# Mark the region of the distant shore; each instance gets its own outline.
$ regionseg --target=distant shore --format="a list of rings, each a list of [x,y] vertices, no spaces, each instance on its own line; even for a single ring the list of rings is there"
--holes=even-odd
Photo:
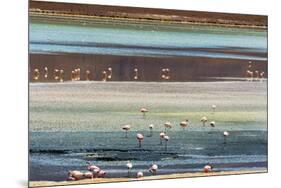
[[[262,169],[258,170],[253,170],[237,171],[217,172],[205,173],[201,172],[191,173],[187,173],[173,174],[165,175],[149,176],[137,179],[138,178],[103,178],[87,179],[76,181],[62,181],[58,182],[52,181],[30,181],[29,184],[30,187],[44,187],[51,186],[72,185],[76,185],[102,183],[124,182],[132,181],[145,180],[152,180],[167,179],[182,178],[201,177],[214,176],[233,175],[246,174],[263,173],[267,173],[267,169]]]
[[[65,13],[58,12],[42,11],[37,11],[31,10],[29,15],[31,19],[31,20],[38,21],[47,20],[51,22],[55,22],[60,23],[61,20],[63,24],[67,24],[67,22],[71,22],[73,24],[78,24],[82,22],[93,21],[97,21],[98,18],[101,21],[109,22],[128,23],[142,24],[153,25],[157,24],[159,26],[163,25],[176,26],[198,25],[203,26],[216,26],[220,27],[239,28],[259,29],[263,30],[267,29],[267,26],[254,25],[242,24],[236,24],[229,22],[222,23],[218,22],[207,22],[203,20],[191,21],[193,20],[178,21],[166,20],[150,19],[140,18],[120,17],[98,16],[94,16]]]
[[[253,15],[242,14],[222,13],[213,12],[193,11],[179,10],[165,9],[145,8],[135,7],[115,6],[101,5],[83,4],[67,3],[49,2],[31,1],[29,8],[29,15],[31,18],[43,16],[50,17],[66,17],[75,20],[75,18],[92,19],[98,18],[101,19],[113,20],[125,22],[131,21],[137,23],[149,22],[150,23],[165,24],[188,25],[192,24],[197,25],[201,25],[222,26],[231,27],[244,28],[267,29],[267,16]]]

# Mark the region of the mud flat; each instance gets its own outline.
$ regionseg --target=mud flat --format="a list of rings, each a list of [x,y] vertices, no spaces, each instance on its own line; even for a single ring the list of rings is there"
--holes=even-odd
[[[88,179],[76,181],[62,181],[58,182],[50,181],[33,181],[29,182],[29,186],[32,187],[43,187],[52,186],[71,185],[75,185],[80,184],[78,185],[84,184],[103,183],[124,182],[129,181],[150,180],[169,179],[180,178],[201,177],[214,176],[233,175],[246,174],[261,173],[265,173],[268,171],[265,169],[259,169],[261,170],[245,171],[236,171],[220,172],[202,173],[204,172],[188,173],[177,174],[165,175],[161,175],[145,177],[137,179],[135,178],[104,178]]]

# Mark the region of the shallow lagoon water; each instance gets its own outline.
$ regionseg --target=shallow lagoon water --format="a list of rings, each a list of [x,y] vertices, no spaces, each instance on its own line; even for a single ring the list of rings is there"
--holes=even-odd
[[[214,165],[214,171],[258,169],[267,167],[267,116],[266,107],[267,103],[266,82],[208,82],[164,83],[114,82],[70,82],[66,83],[30,83],[30,180],[66,180],[67,170],[86,170],[86,161],[91,161],[107,171],[109,177],[123,177],[127,176],[126,162],[131,159],[134,164],[133,173],[143,169],[145,175],[149,175],[148,170],[150,163],[157,163],[159,167],[158,174],[164,174],[201,171],[204,165],[209,163]],[[169,140],[166,151],[164,145],[160,145],[159,132],[164,130],[163,124],[169,120],[173,125],[172,129],[168,130]],[[203,127],[200,118],[204,115],[216,122],[216,128]],[[128,135],[128,139],[124,138],[124,133],[120,127],[125,124],[131,124],[131,130]],[[141,150],[138,146],[136,136],[138,132],[143,133],[145,136]],[[179,126],[179,122],[187,118],[190,120],[190,127],[184,130]],[[138,109],[143,106],[147,107],[149,111],[144,119]],[[149,137],[148,125],[154,123],[153,137]],[[230,133],[225,145],[222,132],[227,129]],[[211,109],[212,104],[218,105],[214,113]]]

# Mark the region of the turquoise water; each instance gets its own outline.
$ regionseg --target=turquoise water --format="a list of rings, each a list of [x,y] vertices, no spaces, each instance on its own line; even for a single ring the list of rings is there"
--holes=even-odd
[[[30,24],[30,47],[31,53],[46,52],[44,53],[65,52],[71,52],[97,54],[125,55],[144,56],[187,56],[206,57],[227,58],[242,59],[265,60],[267,58],[250,55],[237,55],[229,53],[225,53],[211,52],[207,50],[203,50],[200,48],[215,49],[233,49],[239,52],[261,52],[265,53],[267,50],[267,32],[253,29],[247,29],[229,28],[210,26],[182,26],[178,27],[166,25],[136,25],[126,24],[116,25],[113,23],[92,22],[90,26],[84,24],[78,25],[32,22]]]
[[[155,131],[151,137],[148,137],[150,131],[141,131],[145,136],[144,140],[142,144],[142,148],[138,148],[138,143],[136,139],[137,131],[130,131],[126,140],[123,132],[40,132],[32,133],[31,142],[31,180],[53,180],[61,181],[66,179],[68,169],[86,171],[86,161],[90,161],[102,168],[108,173],[107,177],[127,177],[127,171],[126,164],[128,160],[132,161],[134,167],[132,170],[132,178],[139,171],[143,171],[146,176],[151,175],[147,170],[152,163],[156,163],[159,167],[158,174],[165,174],[189,172],[200,172],[206,164],[212,164],[215,171],[246,170],[263,169],[267,166],[267,131],[230,131],[230,135],[225,145],[222,132],[214,130],[204,132],[200,131],[193,131],[169,131],[168,134],[171,138],[167,144],[167,151],[165,148],[165,142],[161,145],[159,139],[159,132]]]

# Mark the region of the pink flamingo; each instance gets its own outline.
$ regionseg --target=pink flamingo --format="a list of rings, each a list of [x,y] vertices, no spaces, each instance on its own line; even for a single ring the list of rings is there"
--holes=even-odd
[[[40,76],[40,73],[38,69],[34,69],[33,73],[34,71],[34,74],[33,79],[36,80],[38,80]]]
[[[208,173],[212,171],[213,167],[210,165],[205,165],[203,170],[204,170],[205,173]]]
[[[112,68],[110,66],[108,69],[109,74],[108,74],[107,78],[110,79],[112,78]]]
[[[205,124],[208,120],[206,116],[203,116],[200,121],[202,122],[204,127],[205,127]]]
[[[143,117],[145,117],[145,116],[148,111],[149,110],[143,107],[140,109],[141,114],[142,113],[143,113]]]
[[[106,71],[102,71],[102,81],[107,81],[107,72]]]
[[[188,128],[188,118],[186,121],[182,121],[180,124],[180,125],[184,130],[187,126]]]
[[[94,177],[93,173],[91,172],[85,172],[84,175],[85,178],[93,179]]]
[[[216,105],[212,105],[211,108],[212,106],[213,113],[214,113],[216,109]]]
[[[125,125],[121,128],[125,131],[125,138],[129,138],[127,136],[127,134],[130,129],[130,125]]]
[[[137,139],[139,143],[139,148],[141,148],[141,142],[143,141],[144,137],[142,134],[138,133],[137,135]]]
[[[139,171],[136,176],[138,178],[140,178],[144,176],[143,173],[144,172]]]
[[[72,70],[71,73],[71,81],[75,81],[75,71]]]
[[[224,131],[223,133],[224,139],[224,144],[226,144],[226,139],[229,135],[229,132],[228,131]]]
[[[87,165],[87,169],[95,175],[97,175],[101,169],[97,166],[95,165],[93,165],[89,162],[87,162],[88,166]]]
[[[160,134],[160,143],[162,146],[162,141],[164,138],[165,134],[166,133],[162,132]]]
[[[153,174],[154,175],[156,175],[157,169],[158,171],[158,166],[155,164],[151,164],[153,165],[149,168],[149,172]]]
[[[248,81],[253,81],[254,73],[253,71],[248,70],[247,69],[246,74],[248,78]]]
[[[165,144],[165,150],[167,150],[167,142],[169,141],[170,137],[167,135],[164,136]]]
[[[74,181],[83,179],[84,177],[84,173],[83,173],[79,171],[75,170],[73,171],[69,171],[68,174],[68,180]]]
[[[131,162],[129,161],[126,165],[128,169],[128,177],[130,177],[130,172],[133,166]]]
[[[257,81],[259,79],[259,75],[260,75],[258,70],[257,70],[253,73],[255,73],[256,79]]]
[[[59,79],[59,74],[58,76],[59,70],[58,69],[54,69],[54,79],[57,80]]]
[[[61,69],[60,72],[59,76],[60,78],[60,82],[63,82],[63,78],[64,70]]]
[[[48,78],[48,68],[46,67],[44,67],[45,72],[44,77],[47,78]]]
[[[139,78],[138,73],[138,69],[136,67],[134,70],[134,80],[138,80],[138,76]]]
[[[90,70],[86,70],[85,78],[87,82],[88,81],[90,80]]]
[[[76,80],[79,81],[80,79],[80,68],[76,68],[78,69],[75,69],[76,75]]]
[[[107,173],[103,170],[100,170],[97,175],[98,175],[99,178],[104,178],[105,177]]]
[[[165,131],[166,133],[167,129],[171,129],[172,128],[172,124],[170,122],[166,122],[164,125],[165,127]]]
[[[265,77],[265,72],[262,71],[260,74],[260,79],[261,77],[260,81],[263,81],[264,75]]]

